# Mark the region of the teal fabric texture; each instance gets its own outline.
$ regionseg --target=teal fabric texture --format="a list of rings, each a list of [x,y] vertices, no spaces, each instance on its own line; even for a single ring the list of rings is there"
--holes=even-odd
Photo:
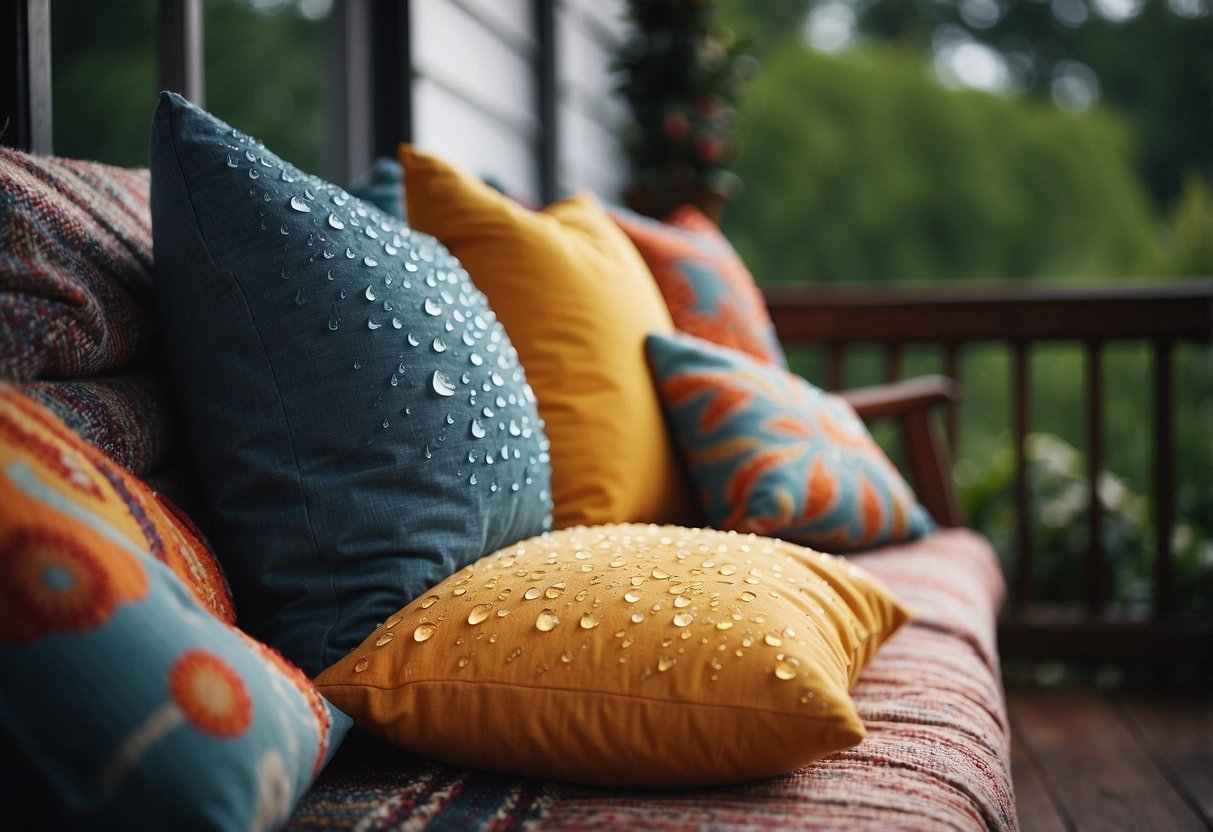
[[[551,512],[549,447],[533,396],[509,338],[467,273],[441,244],[338,188],[283,161],[261,144],[172,93],[163,93],[153,122],[150,153],[156,290],[166,354],[205,496],[203,525],[230,580],[241,626],[313,675],[354,648],[369,631],[428,587],[487,553],[549,529]]]
[[[846,552],[918,538],[935,529],[935,523],[849,404],[781,368],[754,359],[744,353],[685,334],[648,336],[646,349],[662,402],[674,429],[682,456],[708,522],[715,527],[772,536],[825,551]]]

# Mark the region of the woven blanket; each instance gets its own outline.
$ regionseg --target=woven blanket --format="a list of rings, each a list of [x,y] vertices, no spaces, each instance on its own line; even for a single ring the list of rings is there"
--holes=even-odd
[[[559,783],[529,781],[432,764],[364,736],[352,737],[312,788],[292,820],[289,829],[434,830],[764,830],[776,829],[853,830],[1017,830],[1010,771],[1009,732],[996,652],[995,617],[1006,589],[995,556],[985,539],[965,530],[949,529],[910,544],[886,548],[853,558],[887,583],[919,616],[887,643],[862,675],[852,693],[870,736],[862,744],[780,777],[729,788],[676,792],[602,791]]]

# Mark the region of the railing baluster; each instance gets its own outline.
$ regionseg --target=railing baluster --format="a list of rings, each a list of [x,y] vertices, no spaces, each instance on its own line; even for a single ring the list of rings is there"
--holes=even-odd
[[[1174,600],[1171,541],[1173,518],[1173,343],[1169,340],[1160,339],[1154,343],[1154,465],[1155,569],[1154,614],[1157,619],[1165,617],[1172,613]]]
[[[902,379],[904,372],[904,344],[900,342],[892,342],[885,345],[885,381],[891,383]]]
[[[1088,612],[1092,617],[1098,616],[1105,606],[1108,579],[1102,539],[1103,515],[1099,492],[1099,484],[1103,468],[1102,355],[1100,342],[1092,341],[1085,344],[1087,386],[1088,492],[1089,534],[1086,567],[1086,601]]]
[[[158,55],[161,87],[179,93],[199,106],[205,106],[205,79],[203,55],[203,12],[201,0],[160,0],[158,17],[159,47]]]
[[[1026,443],[1029,418],[1029,375],[1027,343],[1018,341],[1013,344],[1014,368],[1013,392],[1015,460],[1016,464],[1015,499],[1017,518],[1017,563],[1016,590],[1013,600],[1014,605],[1022,611],[1030,604],[1032,593],[1032,550],[1030,508],[1027,475]]]
[[[959,404],[956,400],[948,404],[946,412],[946,429],[950,455],[953,460],[958,459],[959,417]],[[944,347],[944,371],[946,376],[960,383],[960,367],[958,343],[949,341]]]
[[[827,349],[827,385],[830,390],[841,390],[845,383],[845,366],[847,346],[845,343],[831,343]]]

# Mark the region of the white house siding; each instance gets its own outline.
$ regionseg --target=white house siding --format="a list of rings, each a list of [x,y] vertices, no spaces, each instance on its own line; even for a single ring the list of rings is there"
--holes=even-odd
[[[534,201],[541,198],[539,95],[540,46],[532,0],[411,0],[410,35],[413,68],[412,119],[415,143],[479,176],[492,179],[510,191]],[[624,0],[554,0],[556,55],[556,187],[559,196],[588,187],[608,201],[616,201],[625,174],[617,133],[627,114],[614,95],[608,69],[610,53],[622,35]]]

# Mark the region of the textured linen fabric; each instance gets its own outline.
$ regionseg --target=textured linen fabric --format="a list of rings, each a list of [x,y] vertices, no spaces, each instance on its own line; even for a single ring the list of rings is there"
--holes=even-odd
[[[0,792],[9,816],[45,822],[48,828],[164,829],[175,828],[274,829],[284,820],[349,726],[349,719],[333,711],[299,670],[218,617],[224,610],[206,606],[162,560],[167,541],[160,532],[166,521],[151,504],[130,492],[132,481],[106,468],[107,460],[80,441],[49,413],[6,386],[0,388],[0,679],[0,734],[7,760],[20,771],[18,782],[6,777]]]
[[[646,343],[652,370],[691,479],[698,488],[700,504],[709,523],[715,527],[775,536],[828,551],[849,551],[920,537],[934,528],[934,522],[848,403],[839,397],[825,393],[787,370],[756,360],[746,354],[685,334],[673,336],[651,335]]]
[[[848,692],[862,668],[909,615],[878,581],[845,560],[767,538],[676,526],[610,525],[573,528],[529,539],[475,562],[384,622],[358,648],[316,678],[317,687],[360,726],[420,755],[473,767],[602,786],[683,787],[729,784],[782,773],[860,741],[865,734]]]
[[[644,338],[648,332],[673,332],[670,315],[640,255],[593,195],[585,191],[535,212],[433,155],[404,144],[400,150],[408,215],[414,227],[435,235],[463,262],[477,286],[487,295],[518,350],[536,393],[551,443],[555,528],[616,522],[660,522],[697,526],[699,521],[645,365]]]
[[[146,348],[153,328],[152,277],[152,242],[148,171],[119,168],[92,162],[32,155],[0,146],[0,379],[23,381],[38,378],[80,378],[119,369]]]
[[[785,368],[787,362],[762,295],[748,269],[716,224],[694,205],[685,204],[660,221],[622,209],[612,209],[611,216],[628,235],[648,265],[668,306],[677,329],[724,346],[741,350],[760,360]]]
[[[371,629],[423,590],[488,552],[546,530],[551,506],[547,442],[531,391],[509,338],[464,270],[443,246],[335,187],[284,162],[259,143],[172,94],[164,93],[153,121],[151,144],[157,295],[169,366],[200,475],[206,508],[200,522],[215,544],[233,588],[242,626],[313,675],[354,647]]]
[[[286,828],[290,829],[426,830],[432,829],[548,831],[642,829],[659,832],[692,829],[746,832],[763,829],[810,829],[828,832],[885,832],[892,829],[970,832],[1013,832],[1018,829],[1010,767],[1010,734],[998,668],[995,621],[1006,590],[996,555],[985,539],[964,529],[943,529],[917,541],[850,557],[889,587],[917,615],[882,646],[851,691],[869,736],[862,743],[780,776],[724,788],[667,792],[591,789],[551,781],[531,780],[436,764],[360,734],[353,736],[313,787]]]

